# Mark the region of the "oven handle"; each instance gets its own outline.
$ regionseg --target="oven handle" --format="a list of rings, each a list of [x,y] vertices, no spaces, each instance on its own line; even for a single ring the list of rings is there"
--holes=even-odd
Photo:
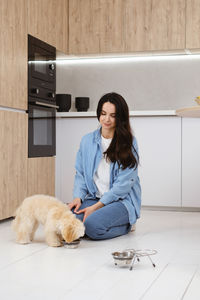
[[[47,104],[42,102],[36,101],[35,104],[42,105],[43,106],[55,108],[59,108],[59,106],[51,104]]]

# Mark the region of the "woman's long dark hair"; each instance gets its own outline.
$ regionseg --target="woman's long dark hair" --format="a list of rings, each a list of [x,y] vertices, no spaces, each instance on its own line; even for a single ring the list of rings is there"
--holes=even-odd
[[[112,163],[117,162],[119,166],[123,169],[130,168],[137,168],[139,162],[139,158],[138,154],[136,150],[133,146],[133,136],[131,130],[129,119],[129,111],[128,106],[126,102],[122,96],[116,93],[108,93],[103,96],[99,101],[97,108],[97,117],[99,121],[102,112],[102,108],[104,103],[109,102],[115,105],[116,110],[115,115],[116,122],[116,126],[113,138],[108,149],[103,153]]]

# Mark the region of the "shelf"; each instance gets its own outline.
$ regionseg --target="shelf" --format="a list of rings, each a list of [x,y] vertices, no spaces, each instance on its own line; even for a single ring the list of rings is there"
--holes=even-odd
[[[130,117],[145,116],[176,116],[176,114],[175,110],[164,110],[154,111],[149,110],[147,111],[130,111],[129,113]],[[87,111],[89,112],[57,112],[56,115],[57,118],[83,117],[96,117],[96,112],[92,111]]]
[[[189,107],[176,110],[176,115],[181,117],[196,118],[200,117],[200,104],[199,106]]]

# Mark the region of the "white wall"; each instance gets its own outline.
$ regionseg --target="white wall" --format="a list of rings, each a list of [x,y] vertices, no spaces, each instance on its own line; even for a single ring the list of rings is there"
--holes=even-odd
[[[200,56],[189,56],[183,55],[181,56],[143,57],[136,61],[113,62],[106,60],[106,62],[99,61],[98,63],[89,63],[87,59],[85,62],[73,63],[57,64],[57,93],[65,93],[72,94],[72,99],[73,103],[71,111],[75,111],[74,102],[75,97],[82,96],[86,96],[90,97],[90,111],[96,110],[96,106],[100,97],[105,93],[114,91],[123,95],[128,103],[130,110],[168,110],[195,105],[194,99],[200,95]]]

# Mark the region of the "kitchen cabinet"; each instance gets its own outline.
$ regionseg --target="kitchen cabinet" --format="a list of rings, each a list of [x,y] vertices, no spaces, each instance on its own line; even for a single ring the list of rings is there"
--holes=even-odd
[[[176,115],[183,117],[198,118],[200,118],[200,105],[196,106],[189,107],[178,109],[176,111]]]
[[[0,106],[23,109],[26,110],[27,108],[27,0],[1,0],[0,11],[0,26],[1,30],[0,35],[0,41],[1,45],[0,50]]]
[[[116,1],[102,0],[97,1],[89,0],[74,0],[69,2],[69,54],[76,54],[101,53],[116,53],[140,51],[166,50],[185,49],[185,0],[134,0],[114,0]]]
[[[56,122],[56,196],[64,202],[72,202],[73,186],[75,171],[75,161],[77,152],[79,148],[80,143],[82,136],[94,130],[98,127],[98,122],[96,118],[62,118],[58,118]]]
[[[37,158],[28,158],[28,179],[27,196],[30,196],[36,194],[45,194],[54,196],[55,194],[55,157],[43,157]]]
[[[130,121],[138,141],[140,158],[139,174],[142,188],[142,205],[147,206],[181,207],[181,118],[171,116],[163,117],[158,117],[152,116],[150,117],[131,117]],[[78,150],[81,138],[85,134],[98,128],[98,122],[95,117],[81,118],[57,118],[57,142],[56,171],[56,196],[64,202],[72,202],[72,194],[75,171],[74,167],[76,154]]]
[[[127,10],[125,18],[127,19],[126,40],[126,51],[140,51],[163,50],[185,49],[185,0],[144,0],[140,0],[132,1],[130,0],[128,4]]]
[[[69,1],[69,54],[77,54],[100,53],[106,52],[106,48],[110,48],[108,52],[120,52],[122,48],[124,49],[125,42],[123,34],[124,32],[123,21],[123,17],[125,6],[126,1],[108,1],[77,0],[73,1]]]
[[[142,206],[160,206],[181,207],[181,118],[173,117],[143,117],[131,118],[131,124],[138,142],[139,147],[140,161],[139,171],[142,189]]]
[[[186,0],[186,47],[187,49],[200,48],[200,1],[198,0]]]
[[[0,110],[0,167],[0,220],[13,216],[16,209],[25,197],[27,192],[27,123],[27,114],[23,113],[10,111]]]
[[[57,50],[67,53],[68,51],[68,0],[28,0],[28,33],[44,41],[57,48]]]
[[[200,207],[200,187],[199,183],[200,177],[200,141],[199,137],[200,127],[200,118],[182,118],[182,162],[183,160],[182,167],[182,206],[187,207]]]

